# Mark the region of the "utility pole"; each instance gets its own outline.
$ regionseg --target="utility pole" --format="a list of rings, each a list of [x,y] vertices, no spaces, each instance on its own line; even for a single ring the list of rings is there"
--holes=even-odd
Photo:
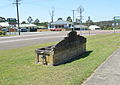
[[[114,21],[114,28],[113,26],[114,33],[115,33],[116,21],[115,16],[113,17]]]
[[[19,32],[18,30],[20,36],[20,27],[19,14],[19,9],[18,5],[20,4],[19,1],[21,0],[15,0],[15,3],[12,4],[16,4],[17,14],[17,21]]]
[[[74,11],[76,10],[72,10],[73,12],[73,27],[72,31],[73,31],[75,27],[74,26]]]
[[[52,23],[53,22],[54,14],[54,10],[52,10],[51,19]]]
[[[78,11],[80,15],[79,18],[80,16],[80,21],[79,22],[81,26],[82,23],[82,16],[83,18],[82,14],[84,10],[85,9],[81,6],[79,6]]]
[[[51,22],[53,22],[54,16],[54,7],[51,12],[50,10]]]
[[[80,7],[80,24],[82,24],[82,9]]]
[[[54,20],[54,7],[51,12],[50,10],[51,21],[50,24],[50,29],[52,27],[51,24]]]

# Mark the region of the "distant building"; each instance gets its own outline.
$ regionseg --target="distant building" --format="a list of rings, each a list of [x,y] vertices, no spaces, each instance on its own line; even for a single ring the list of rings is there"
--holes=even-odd
[[[0,22],[0,27],[4,28],[9,27],[9,23],[7,22]]]
[[[12,27],[8,22],[0,22],[0,29],[8,32],[9,30],[9,32],[13,32],[17,30],[13,28]]]
[[[57,28],[73,28],[73,23],[71,22],[66,21],[62,20],[58,20],[58,21],[53,22],[48,25],[48,29]]]
[[[1,20],[0,25],[2,28],[12,27],[16,27],[17,21],[16,23],[16,18],[7,18],[7,20],[4,19],[6,18],[0,18],[0,22]]]
[[[74,28],[75,26],[75,30],[87,30],[88,28],[88,26],[84,25],[75,25]]]
[[[37,31],[37,25],[33,24],[20,24],[20,28],[23,29],[27,29],[27,31],[32,32]]]
[[[93,25],[89,26],[89,29],[92,30],[98,30],[102,29],[98,26],[96,25]]]
[[[23,28],[33,28],[38,26],[34,24],[33,24],[20,24],[20,27]]]

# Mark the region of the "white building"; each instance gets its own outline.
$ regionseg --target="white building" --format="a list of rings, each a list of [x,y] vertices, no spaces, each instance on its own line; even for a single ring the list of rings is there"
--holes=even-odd
[[[9,27],[9,23],[7,22],[0,22],[0,26],[4,28],[7,27]]]
[[[20,24],[21,29],[23,26],[23,28],[27,28],[28,26],[28,28],[33,27],[37,27],[37,25],[33,24]]]
[[[77,30],[87,30],[88,28],[88,26],[84,25],[74,25],[76,31]]]
[[[96,25],[93,25],[89,26],[89,29],[92,30],[98,30],[102,29],[98,26]]]
[[[53,22],[48,25],[48,29],[55,28],[73,28],[73,23],[72,22],[68,22],[63,20],[60,20]]]

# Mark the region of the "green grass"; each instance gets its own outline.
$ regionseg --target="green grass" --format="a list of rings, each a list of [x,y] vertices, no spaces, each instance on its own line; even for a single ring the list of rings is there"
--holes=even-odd
[[[85,57],[69,63],[64,64],[57,66],[50,66],[36,65],[35,62],[35,54],[34,50],[39,47],[43,47],[54,44],[56,43],[51,43],[33,46],[16,49],[4,51],[0,51],[0,85],[80,85],[86,78],[90,76],[93,72],[102,62],[106,60],[106,58],[112,54],[120,45],[120,34],[110,34],[106,35],[101,35],[91,36],[87,37],[87,49],[88,51],[92,51],[89,55]]]

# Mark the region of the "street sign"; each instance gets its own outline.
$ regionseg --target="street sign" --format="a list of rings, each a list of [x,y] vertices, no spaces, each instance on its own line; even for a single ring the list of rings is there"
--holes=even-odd
[[[7,18],[8,23],[16,23],[16,18]]]

